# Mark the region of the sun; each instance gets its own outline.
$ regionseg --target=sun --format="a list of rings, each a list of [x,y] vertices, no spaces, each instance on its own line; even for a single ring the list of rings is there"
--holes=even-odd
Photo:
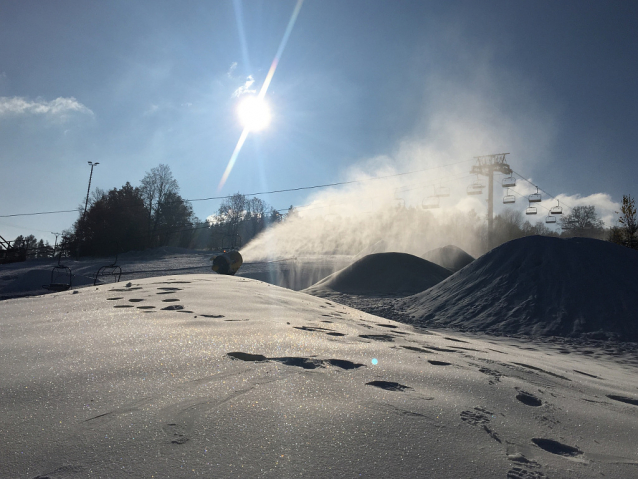
[[[238,107],[238,114],[241,124],[247,129],[251,131],[261,131],[269,125],[271,118],[270,109],[267,103],[262,99],[256,96],[251,96],[242,100]]]

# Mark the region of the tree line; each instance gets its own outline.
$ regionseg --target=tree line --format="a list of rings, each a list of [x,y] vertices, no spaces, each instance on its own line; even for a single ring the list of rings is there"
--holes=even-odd
[[[285,216],[260,199],[237,193],[223,200],[217,212],[203,221],[195,217],[191,204],[180,196],[178,184],[167,165],[161,164],[147,172],[136,188],[128,182],[123,186],[106,191],[97,188],[93,191],[85,214],[83,206],[79,207],[79,217],[70,229],[63,232],[57,251],[47,241],[39,240],[33,235],[17,237],[12,246],[25,249],[27,258],[48,258],[60,251],[66,256],[108,256],[127,251],[166,246],[177,246],[186,248],[219,250],[241,247],[267,228],[295,215],[292,205]],[[590,237],[613,242],[634,249],[638,249],[638,228],[635,201],[630,195],[624,195],[616,227],[606,228],[593,205],[574,207],[569,214],[562,215],[558,221],[561,227],[560,233],[554,231],[541,222],[533,224],[524,220],[521,212],[510,210],[495,216],[492,235],[495,246],[524,236],[537,235],[564,237]]]

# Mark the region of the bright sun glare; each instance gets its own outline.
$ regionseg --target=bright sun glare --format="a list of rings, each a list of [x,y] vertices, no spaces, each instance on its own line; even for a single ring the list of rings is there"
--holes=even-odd
[[[271,118],[270,110],[267,103],[261,98],[254,96],[250,96],[241,101],[238,107],[238,114],[242,125],[250,131],[258,131],[267,127],[270,122]]]

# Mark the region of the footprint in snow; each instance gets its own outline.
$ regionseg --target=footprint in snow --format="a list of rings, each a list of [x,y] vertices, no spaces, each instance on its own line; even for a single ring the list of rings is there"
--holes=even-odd
[[[638,399],[617,395],[607,395],[607,397],[616,401],[622,402],[624,403],[633,405],[638,406]]]
[[[532,394],[525,391],[520,390],[516,396],[516,399],[522,403],[528,406],[534,407],[538,407],[543,404],[541,400]]]
[[[184,309],[184,306],[180,305],[172,305],[162,308],[162,310],[173,311],[179,311]]]
[[[452,364],[444,361],[432,360],[428,360],[429,363],[433,365],[440,366],[447,366]]]
[[[290,366],[300,367],[304,369],[313,369],[322,368],[327,365],[336,367],[347,370],[356,369],[365,365],[347,360],[339,359],[320,359],[301,357],[275,357],[269,358],[263,355],[240,352],[231,352],[226,354],[231,358],[244,361],[259,362],[270,361],[279,362],[285,365]]]
[[[538,471],[529,471],[523,468],[519,467],[515,467],[508,471],[507,475],[507,479],[546,479],[546,476],[542,473]]]
[[[475,407],[474,411],[468,410],[461,412],[460,416],[463,421],[471,425],[480,427],[486,432],[495,440],[500,443],[502,442],[497,433],[491,429],[488,425],[490,421],[490,416],[493,416],[493,413],[483,408],[479,407]]]
[[[377,341],[390,342],[394,341],[394,337],[390,335],[384,334],[365,334],[363,335],[359,335],[359,337],[366,339],[372,339]]]
[[[369,385],[390,391],[402,392],[409,389],[414,389],[396,382],[384,381],[372,381],[365,384]]]
[[[539,438],[532,438],[532,442],[539,447],[544,450],[553,454],[568,457],[574,457],[583,454],[581,450],[576,447],[570,446],[551,439]]]

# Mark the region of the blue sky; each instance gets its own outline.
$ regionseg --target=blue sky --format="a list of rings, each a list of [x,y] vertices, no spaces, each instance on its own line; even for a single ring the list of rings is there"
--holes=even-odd
[[[218,194],[217,186],[242,130],[235,113],[238,98],[232,94],[251,76],[260,89],[297,2],[156,1],[112,1],[0,2],[0,215],[74,208],[85,200],[90,161],[98,162],[91,186],[106,189],[139,182],[146,172],[161,163],[169,164],[186,199],[281,189],[343,181],[364,174],[411,171],[433,166],[443,167],[435,173],[411,178],[424,188],[470,169],[471,162],[447,171],[447,165],[479,155],[508,151],[511,166],[547,191],[575,204],[596,204],[609,214],[623,194],[638,195],[638,136],[635,132],[638,121],[638,3],[587,1],[350,1],[305,0],[266,96],[274,117],[267,130],[249,135],[226,185]],[[7,239],[28,233],[54,241],[49,233],[70,227],[78,213],[0,218],[0,234]],[[308,191],[261,197],[277,209],[308,203]],[[200,219],[216,211],[219,201],[192,203]],[[472,180],[455,177],[460,186]]]

